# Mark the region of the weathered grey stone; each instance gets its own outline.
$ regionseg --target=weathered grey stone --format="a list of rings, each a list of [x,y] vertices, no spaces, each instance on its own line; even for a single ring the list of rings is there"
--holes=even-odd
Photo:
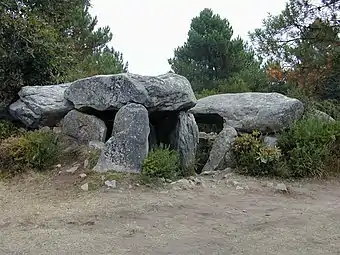
[[[273,147],[277,146],[278,139],[274,136],[264,136],[263,141],[266,146]]]
[[[64,93],[69,84],[58,84],[60,85],[40,86],[27,86],[22,88],[18,94],[19,94],[20,99],[9,106],[9,112],[14,118],[19,120],[28,127],[33,128],[37,128],[41,126],[54,126],[64,117],[66,113],[73,109],[73,106],[68,100],[64,99]]]
[[[235,163],[234,160],[232,150],[232,146],[237,136],[237,132],[234,128],[229,126],[225,126],[223,130],[220,132],[215,140],[213,145],[207,162],[203,168],[202,172],[209,171],[220,170],[224,169],[228,167],[233,167]]]
[[[293,122],[301,117],[304,111],[303,103],[296,99],[290,98],[278,93],[262,93],[249,92],[245,93],[236,93],[215,95],[200,99],[195,107],[189,110],[191,112],[196,116],[200,118],[211,115],[220,115],[224,120],[225,124],[234,127],[237,131],[250,132],[256,129],[260,131],[269,132],[273,132],[280,131],[291,126]]]
[[[90,149],[101,150],[103,150],[105,145],[104,142],[98,141],[90,141],[88,145]]]
[[[88,183],[86,183],[80,186],[80,188],[84,191],[88,191],[89,190],[89,186]]]
[[[334,122],[335,120],[335,119],[331,117],[331,116],[326,113],[319,110],[314,109],[312,113],[311,112],[312,117],[313,117],[320,120],[330,122]]]
[[[175,131],[173,135],[172,142],[173,145],[179,153],[180,156],[181,166],[185,168],[192,169],[194,168],[196,161],[196,154],[198,146],[199,140],[199,132],[198,127],[192,114],[185,112],[180,112],[178,118],[178,122]]]
[[[215,140],[218,134],[216,133],[211,133],[199,132],[199,139],[213,141]]]
[[[137,173],[141,171],[143,161],[146,157],[148,153],[148,138],[150,131],[148,113],[145,107],[139,104],[132,103],[122,107],[118,112],[117,112],[114,123],[113,135],[106,143],[99,160],[94,170],[98,172],[114,171],[123,172],[133,172]]]
[[[65,92],[65,98],[73,102],[77,109],[85,108],[89,107],[98,110],[117,110],[129,103],[138,103],[143,105],[150,111],[169,111],[189,109],[195,105],[197,101],[190,84],[188,80],[184,77],[176,74],[170,73],[153,77],[127,73],[123,73],[112,75],[99,75],[75,81]]]
[[[173,189],[176,190],[187,190],[195,188],[195,183],[193,181],[185,179],[181,179],[176,181],[170,184]]]
[[[275,191],[281,193],[287,193],[288,191],[287,186],[283,183],[278,183],[275,188]]]
[[[65,116],[62,123],[62,127],[63,133],[72,137],[76,139],[79,143],[87,144],[91,141],[98,141],[105,142],[107,130],[105,123],[100,119],[95,116],[90,115],[82,113],[76,110],[72,110]]]

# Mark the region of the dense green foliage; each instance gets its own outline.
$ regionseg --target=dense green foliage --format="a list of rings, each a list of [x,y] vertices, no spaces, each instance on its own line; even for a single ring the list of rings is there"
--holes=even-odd
[[[90,2],[82,0],[59,1],[41,0],[2,0],[0,5],[0,102],[5,105],[15,98],[19,89],[25,85],[43,85],[59,83],[95,74],[101,74],[114,73],[126,71],[127,66],[124,64],[121,53],[117,52],[113,48],[108,48],[107,44],[112,39],[112,35],[108,27],[96,29],[97,19],[89,14]]]
[[[255,30],[250,36],[256,51],[260,56],[267,59],[267,69],[272,81],[270,90],[286,93],[290,90],[298,88],[303,90],[310,100],[317,102],[320,106],[324,100],[329,100],[327,110],[330,110],[329,105],[330,101],[336,109],[339,107],[340,97],[340,86],[339,82],[340,76],[340,39],[339,35],[340,29],[339,17],[340,11],[340,1],[316,1],[305,0],[301,1],[295,0],[290,0],[287,4],[285,9],[278,15],[274,16],[270,15],[263,23],[264,27]]]
[[[204,89],[212,89],[227,90],[230,83],[246,83],[242,86],[255,87],[258,81],[264,78],[265,74],[260,68],[260,62],[255,59],[253,51],[248,46],[241,38],[232,38],[233,34],[232,28],[228,21],[215,14],[209,9],[204,9],[199,16],[193,18],[191,24],[187,41],[183,46],[177,48],[174,53],[174,57],[168,60],[174,72],[186,76],[192,84],[194,90],[198,92]]]
[[[329,122],[320,120],[312,117],[307,117],[295,123],[292,128],[286,131],[279,137],[278,146],[282,149],[289,171],[289,176],[294,177],[324,177],[333,172],[340,172],[340,166],[339,151],[340,145],[340,122]]]
[[[235,142],[233,146],[233,151],[237,164],[237,169],[240,173],[257,176],[270,176],[279,175],[279,161],[281,157],[281,150],[276,147],[271,147],[264,144],[263,140],[259,138],[260,133],[255,131],[251,134],[244,134],[238,137]]]
[[[179,153],[173,150],[166,148],[157,148],[150,152],[148,156],[143,163],[141,175],[141,179],[145,182],[149,182],[154,181],[160,178],[171,179],[169,180],[174,180],[181,176],[181,170],[180,166]]]
[[[187,40],[183,45],[175,49],[173,58],[168,60],[173,72],[183,75],[189,79],[198,98],[221,93],[236,93],[252,91],[277,92],[300,99],[305,105],[307,115],[303,119],[296,122],[291,129],[285,131],[279,136],[278,147],[267,147],[257,132],[238,137],[233,147],[239,171],[244,174],[257,175],[274,175],[284,177],[323,177],[335,172],[339,172],[340,158],[340,122],[329,122],[311,117],[313,110],[317,109],[325,112],[340,121],[340,27],[339,22],[340,0],[289,0],[284,10],[278,15],[270,15],[263,21],[263,26],[250,33],[252,45],[233,35],[233,29],[228,20],[219,16],[209,9],[205,9],[192,19]],[[0,108],[14,100],[21,87],[27,85],[45,85],[66,82],[93,75],[127,72],[128,65],[124,62],[123,55],[108,45],[113,36],[108,27],[97,28],[97,19],[89,14],[90,0],[55,1],[47,0],[0,0]],[[32,168],[40,170],[47,168],[57,159],[60,150],[57,138],[51,132],[25,132],[8,122],[0,121],[0,167],[9,171],[17,172]],[[152,151],[144,162],[141,177],[143,181],[153,181],[161,178],[174,180],[185,175],[185,170],[181,169],[178,152],[167,149],[157,149]],[[209,154],[211,144],[207,144],[197,156],[198,170],[202,168]],[[98,151],[89,156],[90,169],[94,166],[98,158]]]
[[[260,138],[260,134],[256,132],[239,136],[233,146],[233,150],[237,163],[237,170],[241,173],[251,175],[279,176],[284,178],[323,177],[327,177],[331,175],[340,173],[340,122],[331,122],[309,116],[305,116],[304,118],[298,121],[289,129],[284,131],[279,137],[277,147],[267,147]]]
[[[23,129],[19,128],[12,123],[12,122],[4,120],[0,120],[0,142],[3,140],[8,138],[12,136],[18,135],[23,133],[24,131]]]
[[[51,164],[55,163],[60,154],[60,148],[57,136],[53,132],[32,131],[26,132],[17,136],[13,136],[1,141],[0,164],[1,167],[0,172],[4,174],[12,175],[18,172],[23,172],[29,170],[27,169],[43,170],[51,166]]]

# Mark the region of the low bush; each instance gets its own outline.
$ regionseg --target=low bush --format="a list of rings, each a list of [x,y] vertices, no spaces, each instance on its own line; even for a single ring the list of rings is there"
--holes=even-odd
[[[0,141],[8,138],[12,136],[15,136],[23,133],[24,131],[24,130],[19,128],[12,123],[12,122],[4,120],[0,120]]]
[[[101,151],[102,150],[98,149],[91,148],[88,153],[89,169],[93,169],[96,165],[100,157]]]
[[[336,100],[322,100],[324,101],[319,101],[314,103],[314,107],[317,109],[326,113],[335,119],[339,121],[340,121],[340,102]]]
[[[2,149],[0,152],[0,164],[2,167],[1,171],[4,172],[4,171],[11,175],[20,172],[26,171],[27,169],[44,170],[56,161],[60,154],[60,149],[58,139],[54,133],[51,132],[31,131],[16,137],[10,137],[2,141],[1,145]]]
[[[329,122],[311,117],[306,117],[297,122],[288,130],[281,134],[278,140],[278,146],[282,149],[284,158],[289,169],[289,175],[296,178],[305,177],[326,177],[332,172],[339,171],[339,164],[333,164],[339,161],[339,153],[337,148],[340,148],[340,122]]]
[[[148,156],[144,161],[142,166],[141,179],[144,183],[156,182],[157,180],[161,178],[175,180],[181,176],[181,170],[180,165],[179,154],[177,151],[171,150],[168,148],[156,148],[150,152]]]
[[[219,90],[215,89],[205,89],[201,90],[198,94],[197,92],[196,95],[197,99],[199,99],[214,95],[221,94],[221,92]]]
[[[279,148],[266,146],[260,138],[260,132],[255,131],[251,134],[244,134],[238,137],[235,142],[232,149],[235,156],[236,161],[237,165],[237,171],[243,174],[251,175],[255,176],[274,175],[279,175],[279,161],[281,157],[281,151]]]

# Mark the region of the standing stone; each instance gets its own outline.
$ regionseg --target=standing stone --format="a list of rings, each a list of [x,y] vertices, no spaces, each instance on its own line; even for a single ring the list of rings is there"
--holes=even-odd
[[[224,169],[228,167],[233,167],[235,163],[232,151],[232,147],[234,142],[237,137],[237,132],[234,128],[229,126],[225,126],[223,130],[220,132],[215,140],[211,150],[209,158],[207,162],[202,171],[211,171]]]
[[[94,141],[105,142],[107,130],[105,123],[100,119],[94,116],[82,113],[76,110],[72,110],[65,116],[62,122],[62,127],[63,133],[70,136],[74,138],[79,142],[87,145],[90,141]]]
[[[181,162],[181,166],[188,169],[192,169],[195,165],[196,161],[196,154],[198,146],[199,140],[199,130],[194,117],[192,114],[185,112],[180,112],[177,125],[175,131],[172,136],[172,143],[173,145],[179,153]]]
[[[113,135],[106,143],[99,160],[94,170],[98,172],[116,171],[119,172],[132,172],[137,173],[141,172],[142,164],[148,153],[148,137],[150,132],[148,112],[144,106],[134,103],[125,105],[118,111],[115,117],[113,131]]]

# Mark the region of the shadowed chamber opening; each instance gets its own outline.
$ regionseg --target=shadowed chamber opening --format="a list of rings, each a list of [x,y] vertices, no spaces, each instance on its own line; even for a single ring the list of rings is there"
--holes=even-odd
[[[79,110],[80,112],[91,115],[95,116],[100,119],[103,120],[107,128],[107,132],[105,142],[111,137],[113,129],[114,120],[117,113],[117,111],[111,110],[99,111],[92,108],[81,108],[83,109]]]
[[[223,128],[224,121],[222,117],[217,114],[195,114],[194,116],[200,132],[211,133],[217,133],[217,134],[221,132]]]
[[[223,118],[216,114],[196,114],[194,116],[200,132],[199,139],[199,143],[196,155],[196,172],[201,173],[203,168],[207,162],[214,142],[216,138],[217,134],[221,132],[223,128],[223,122],[224,124]]]
[[[178,113],[176,112],[162,111],[158,112],[153,112],[149,114],[150,128],[149,143],[149,147],[150,149],[154,148],[163,144],[167,146],[171,146],[171,136],[176,127],[178,119]]]

